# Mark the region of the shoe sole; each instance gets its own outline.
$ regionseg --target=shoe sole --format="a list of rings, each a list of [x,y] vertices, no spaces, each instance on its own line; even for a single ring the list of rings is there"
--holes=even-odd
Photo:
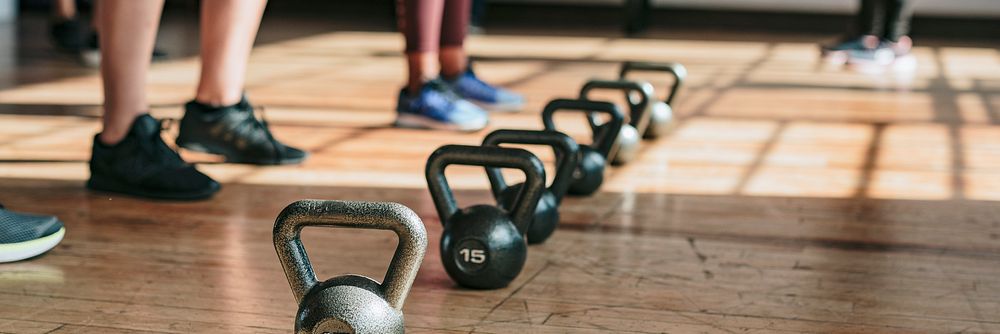
[[[86,187],[91,190],[103,192],[120,194],[143,198],[169,200],[199,200],[211,197],[221,189],[221,185],[214,181],[209,188],[197,191],[179,192],[149,191],[135,188],[134,186],[126,185],[117,181],[100,178],[96,178],[92,176],[87,182]]]
[[[394,126],[402,128],[425,129],[454,131],[471,132],[479,131],[487,126],[488,120],[479,123],[462,125],[458,124],[445,123],[441,122],[421,116],[408,114],[398,114]]]
[[[504,113],[517,113],[522,111],[525,103],[502,103],[494,104],[482,102],[471,102],[481,108],[489,112]]]
[[[225,163],[256,165],[289,165],[302,163],[308,156],[307,154],[300,158],[288,158],[276,161],[256,161],[236,159],[218,151],[210,149],[209,147],[199,143],[193,142],[188,142],[178,139],[176,142],[179,147],[196,152],[218,155],[225,157]]]
[[[61,242],[65,234],[65,226],[55,233],[41,238],[17,243],[7,244],[0,244],[0,263],[13,262],[31,258],[42,254],[52,249]]]

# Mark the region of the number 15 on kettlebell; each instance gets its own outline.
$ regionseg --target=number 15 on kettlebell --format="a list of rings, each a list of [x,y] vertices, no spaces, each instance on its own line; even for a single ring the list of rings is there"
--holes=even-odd
[[[505,287],[519,274],[526,260],[527,246],[524,236],[532,219],[537,205],[544,191],[545,173],[542,162],[533,154],[523,149],[479,146],[446,145],[433,152],[428,160],[425,171],[430,193],[444,228],[441,240],[440,252],[443,265],[451,278],[462,286],[481,289],[493,289]],[[477,205],[459,209],[452,191],[445,176],[445,168],[450,165],[465,165],[492,168],[507,168],[518,169],[524,172],[526,179],[509,211],[493,205]]]

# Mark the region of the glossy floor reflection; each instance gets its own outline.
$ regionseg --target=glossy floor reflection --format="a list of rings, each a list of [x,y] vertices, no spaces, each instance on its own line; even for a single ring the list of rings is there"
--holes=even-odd
[[[539,109],[550,98],[575,96],[586,78],[615,76],[620,60],[671,60],[685,63],[691,74],[676,108],[682,120],[667,137],[645,143],[640,160],[610,171],[604,190],[592,197],[565,200],[560,228],[548,243],[530,249],[526,268],[509,288],[489,292],[458,289],[444,273],[437,254],[441,228],[422,177],[426,156],[441,144],[478,144],[486,133],[456,134],[388,128],[403,67],[400,38],[392,32],[319,31],[315,22],[307,35],[265,37],[253,55],[247,90],[254,103],[263,105],[277,137],[309,150],[313,157],[301,166],[261,167],[220,164],[214,157],[181,152],[225,185],[223,191],[211,201],[188,203],[148,201],[84,191],[90,142],[99,125],[100,82],[96,72],[44,51],[47,46],[31,38],[0,70],[0,202],[13,209],[57,214],[68,224],[66,241],[49,254],[28,262],[0,265],[0,333],[239,332],[288,333],[296,309],[270,240],[274,217],[287,203],[304,198],[396,201],[415,209],[427,226],[431,245],[405,308],[408,332],[560,333],[763,332],[1000,333],[1000,92],[1000,55],[995,46],[961,47],[930,43],[915,50],[920,65],[914,73],[860,74],[820,63],[814,44],[780,35],[744,42],[700,40],[698,35],[669,35],[664,39],[626,39],[597,32],[594,37],[488,35],[470,39],[479,74],[527,94],[530,103],[523,114],[494,114],[491,128],[540,128]],[[305,244],[321,278],[349,272],[381,278],[396,243],[392,233],[312,228],[304,233]],[[150,84],[155,116],[175,118],[195,87],[197,60],[181,57],[154,66]],[[482,169],[448,169],[462,205],[490,202]],[[166,21],[166,47],[187,50],[183,25]],[[565,118],[570,133],[585,141],[583,123]],[[288,28],[296,21],[271,20],[261,30]],[[550,164],[551,153],[534,149]]]

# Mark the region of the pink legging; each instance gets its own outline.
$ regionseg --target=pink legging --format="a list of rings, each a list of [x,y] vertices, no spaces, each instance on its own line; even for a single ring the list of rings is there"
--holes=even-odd
[[[406,39],[406,52],[433,52],[446,47],[461,47],[464,41],[470,16],[471,0],[397,0],[397,22]]]

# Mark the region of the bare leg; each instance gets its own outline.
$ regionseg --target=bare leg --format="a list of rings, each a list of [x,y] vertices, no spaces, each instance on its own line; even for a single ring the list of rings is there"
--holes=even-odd
[[[102,13],[99,31],[102,51],[101,72],[104,85],[104,106],[103,129],[100,135],[100,141],[107,145],[113,145],[121,141],[128,132],[135,118],[148,110],[148,105],[145,87],[146,79],[150,64],[150,57],[153,47],[164,0],[100,0],[97,9]]]
[[[438,71],[438,62],[435,58],[435,53],[431,52],[407,52],[408,78],[407,87],[409,94],[415,94],[420,90],[424,82],[431,80]]]
[[[463,46],[456,47],[442,47],[439,56],[439,61],[441,65],[441,73],[445,78],[449,78],[449,80],[458,76],[465,72],[467,68],[467,56]]]
[[[219,106],[233,105],[240,101],[244,87],[248,60],[266,4],[266,0],[212,0],[202,2],[201,31],[201,48],[202,64],[200,80],[196,95],[196,101],[205,104]]]

